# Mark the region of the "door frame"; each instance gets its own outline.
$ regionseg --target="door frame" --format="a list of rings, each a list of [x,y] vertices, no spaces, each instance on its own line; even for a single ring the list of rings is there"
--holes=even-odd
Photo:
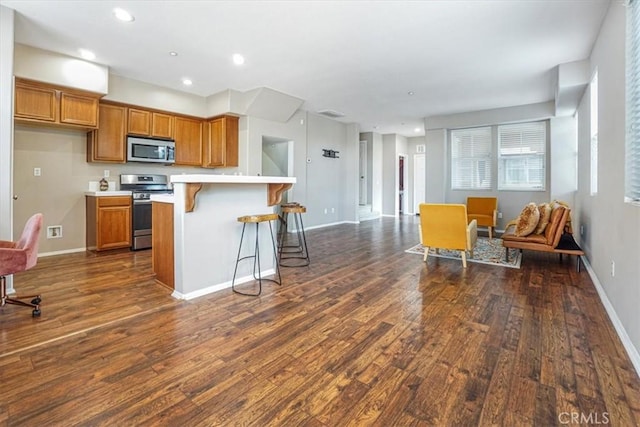
[[[415,214],[419,214],[418,204],[426,202],[426,157],[424,153],[420,153],[418,154],[414,154],[413,181],[413,209]],[[417,171],[421,169],[423,173],[420,175]],[[418,169],[418,164],[421,164],[422,167]],[[422,194],[422,200],[418,197]],[[418,188],[421,188],[421,191],[418,191]]]
[[[367,205],[368,199],[368,180],[367,159],[368,155],[367,148],[367,141],[360,141],[359,150],[359,205]]]

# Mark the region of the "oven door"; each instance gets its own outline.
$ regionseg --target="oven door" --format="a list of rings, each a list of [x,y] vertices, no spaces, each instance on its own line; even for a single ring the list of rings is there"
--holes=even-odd
[[[148,200],[133,200],[132,219],[132,226],[133,240],[132,249],[136,250],[140,249],[151,248],[152,222],[152,203]]]

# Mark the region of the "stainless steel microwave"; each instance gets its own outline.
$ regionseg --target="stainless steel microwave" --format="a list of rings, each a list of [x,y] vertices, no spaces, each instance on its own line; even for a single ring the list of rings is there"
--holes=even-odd
[[[175,163],[175,142],[171,140],[165,140],[127,136],[127,161],[136,162],[150,162],[167,164],[171,164]]]

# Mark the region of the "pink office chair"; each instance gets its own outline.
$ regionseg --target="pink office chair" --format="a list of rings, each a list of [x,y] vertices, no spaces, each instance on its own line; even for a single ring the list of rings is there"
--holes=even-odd
[[[8,304],[20,305],[33,308],[32,313],[33,317],[38,317],[41,313],[40,308],[41,296],[37,295],[9,298],[7,295],[5,276],[27,270],[36,265],[38,252],[38,240],[43,221],[43,217],[41,213],[36,213],[27,222],[20,239],[16,242],[0,240],[0,286],[1,306]],[[32,299],[30,303],[20,301],[23,299]]]

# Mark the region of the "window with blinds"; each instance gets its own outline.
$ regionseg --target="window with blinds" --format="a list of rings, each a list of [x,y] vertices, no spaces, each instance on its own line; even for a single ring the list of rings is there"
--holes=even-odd
[[[545,189],[546,140],[546,121],[515,124],[498,126],[498,190],[516,190],[541,191]]]
[[[491,127],[476,128],[451,130],[451,189],[475,190],[473,189],[483,190],[491,188],[491,179],[492,145]]]
[[[640,204],[640,0],[630,0],[627,7],[627,43],[626,98],[626,129],[625,178],[625,200],[631,202]]]

